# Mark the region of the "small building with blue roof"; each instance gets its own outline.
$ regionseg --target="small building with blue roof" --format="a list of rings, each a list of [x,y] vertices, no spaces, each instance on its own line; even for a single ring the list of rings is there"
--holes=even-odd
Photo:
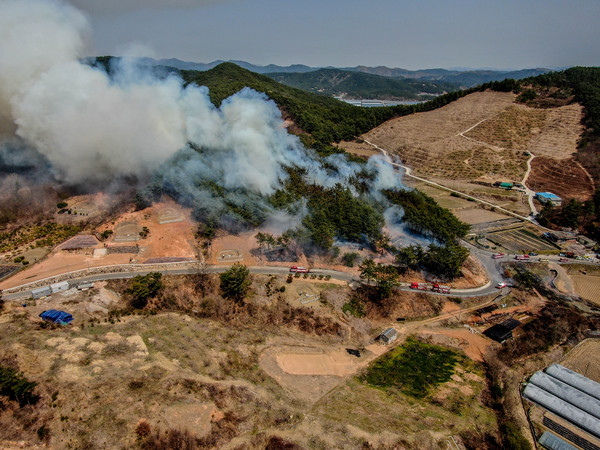
[[[562,199],[558,196],[556,194],[549,192],[538,192],[535,197],[544,205],[549,204],[553,206],[560,206],[562,203]]]
[[[52,310],[47,310],[42,312],[39,316],[45,321],[49,321],[57,324],[64,325],[70,324],[73,320],[73,316],[70,314],[63,311],[56,310],[50,309]]]

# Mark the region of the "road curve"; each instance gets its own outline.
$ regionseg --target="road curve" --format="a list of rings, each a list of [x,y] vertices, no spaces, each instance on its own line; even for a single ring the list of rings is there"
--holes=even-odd
[[[464,193],[440,184],[412,174],[412,169],[404,164],[396,163],[390,161],[390,165],[401,168],[405,171],[405,175],[435,187],[458,194],[463,197],[487,205],[505,213],[506,214],[520,219],[526,221],[531,221],[531,218],[523,216],[487,201],[478,198]],[[382,148],[364,139],[364,142],[372,146],[389,158],[388,152]]]
[[[151,272],[162,272],[165,276],[174,275],[180,275],[197,273],[198,269],[196,262],[192,262],[186,267],[170,267],[166,264],[162,267],[145,270],[138,270],[126,272],[120,271],[73,277],[68,279],[70,285],[74,286],[81,283],[117,279],[125,279],[132,278],[138,275],[145,275]],[[436,295],[463,297],[484,296],[496,292],[494,287],[500,275],[498,269],[494,267],[491,259],[482,250],[475,254],[484,266],[490,277],[490,282],[483,286],[471,289],[452,290],[451,294],[429,293]],[[319,268],[311,269],[311,274],[328,275],[333,279],[348,282],[361,280],[351,273]],[[286,275],[290,273],[288,267],[274,266],[249,266],[250,273],[267,275],[271,274]],[[12,301],[31,298],[31,289],[25,289],[27,284],[10,289],[24,289],[18,292],[4,294],[3,299]],[[206,271],[210,273],[223,273],[232,266],[226,265],[220,266],[207,266]],[[65,273],[47,280],[48,285],[58,281],[59,277],[70,274]],[[412,291],[407,285],[400,285],[397,290],[406,291]]]

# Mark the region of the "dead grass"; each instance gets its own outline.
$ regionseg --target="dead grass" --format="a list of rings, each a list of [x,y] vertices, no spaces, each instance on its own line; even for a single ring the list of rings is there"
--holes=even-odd
[[[30,448],[40,442],[36,431],[43,423],[49,429],[51,447],[105,448],[117,446],[127,448],[143,445],[155,449],[168,442],[205,448],[239,447],[262,448],[275,435],[306,448],[359,448],[366,443],[376,446],[392,446],[404,440],[412,444],[429,441],[433,444],[440,441],[447,419],[454,416],[447,408],[463,408],[461,398],[455,392],[467,393],[469,405],[478,393],[460,382],[458,387],[446,386],[450,391],[442,393],[437,404],[427,406],[431,430],[421,424],[417,414],[422,406],[399,403],[412,409],[408,417],[395,414],[394,400],[383,400],[383,414],[396,415],[394,420],[381,422],[375,430],[376,417],[363,423],[358,415],[346,423],[345,417],[330,415],[329,400],[312,407],[318,400],[341,384],[346,391],[346,377],[354,373],[346,364],[359,368],[386,349],[368,340],[369,326],[360,331],[364,321],[338,317],[344,287],[294,280],[289,299],[280,293],[269,294],[260,290],[270,277],[255,277],[251,311],[211,303],[216,297],[199,298],[198,293],[181,303],[191,292],[183,277],[173,277],[167,281],[173,296],[172,311],[126,315],[118,312],[126,305],[102,283],[101,291],[73,292],[55,296],[24,308],[11,303],[0,315],[0,354],[10,358],[29,378],[38,382],[42,399],[35,415],[27,411],[17,418],[0,413],[0,423],[8,425],[0,434],[0,440],[21,437]],[[332,375],[288,374],[277,363],[277,355],[314,354],[330,355],[333,351],[343,371]],[[36,314],[49,307],[67,310],[76,317],[73,326],[41,328]],[[324,293],[329,300],[309,306],[291,306],[300,292],[310,289]],[[380,392],[367,393],[362,386],[358,393],[358,408],[375,408]],[[315,323],[331,323],[338,320],[343,334],[331,333],[329,327],[321,337]],[[346,356],[346,346],[361,348],[361,358]],[[414,435],[406,439],[404,432],[414,430]],[[272,283],[275,288],[284,282],[283,278]],[[117,290],[124,287],[115,282],[110,287]],[[139,428],[142,419],[148,426]],[[352,336],[345,335],[352,326]]]
[[[494,117],[484,122],[465,134],[467,136],[494,146],[513,149],[524,149],[529,148],[530,141],[541,132],[544,127],[548,110],[529,108],[520,104],[514,104],[509,106],[503,111]]]
[[[600,276],[592,275],[573,274],[569,276],[574,283],[576,292],[579,296],[595,304],[600,306]]]
[[[398,393],[392,393],[368,386],[353,378],[317,403],[313,409],[318,414],[329,420],[359,428],[371,433],[384,429],[393,429],[403,445],[412,448],[422,447],[425,442],[441,442],[441,436],[477,429],[495,431],[495,418],[490,411],[482,407],[478,401],[473,401],[481,392],[483,386],[480,381],[481,371],[471,368],[467,371],[459,367],[462,372],[453,380],[439,386],[428,400],[420,400]],[[478,382],[474,379],[468,380],[464,374],[473,370],[477,371]]]
[[[600,381],[600,339],[587,339],[568,352],[564,359],[561,362],[562,365],[588,377],[599,383]]]
[[[361,137],[396,155],[418,175],[434,178],[447,186],[452,180],[507,181],[521,181],[527,169],[528,151],[536,156],[529,186],[547,184],[557,190],[559,195],[569,198],[587,199],[594,188],[584,169],[576,164],[572,158],[577,154],[577,143],[583,130],[581,123],[582,107],[577,104],[541,109],[514,103],[515,95],[511,93],[479,92],[467,96],[440,109],[391,120],[370,131]],[[366,144],[357,142],[343,143],[339,145],[352,153],[368,157],[374,151]],[[570,178],[565,170],[557,170],[576,166],[576,173]],[[510,204],[501,206],[514,210]],[[474,192],[475,196],[481,196],[482,192]],[[548,165],[552,170],[543,170]]]

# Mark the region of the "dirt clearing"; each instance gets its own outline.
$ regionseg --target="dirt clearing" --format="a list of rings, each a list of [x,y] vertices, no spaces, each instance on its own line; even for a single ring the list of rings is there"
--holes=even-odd
[[[543,157],[535,157],[531,165],[532,169],[527,181],[529,187],[537,192],[549,191],[565,199],[576,199],[580,201],[584,201],[590,198],[594,191],[594,184],[586,171],[574,158],[558,159]]]

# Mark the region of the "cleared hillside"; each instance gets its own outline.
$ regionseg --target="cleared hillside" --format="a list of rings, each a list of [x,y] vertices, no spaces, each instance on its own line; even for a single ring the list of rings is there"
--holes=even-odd
[[[581,105],[575,103],[554,108],[539,109],[516,103],[516,94],[486,91],[471,94],[453,103],[436,110],[393,119],[375,128],[363,136],[367,140],[395,154],[418,174],[425,176],[451,180],[496,181],[521,181],[527,170],[528,152],[535,155],[527,184],[532,188],[550,190],[566,198],[586,199],[593,193],[593,185],[584,169],[574,161],[578,142],[583,132],[581,121],[583,114]],[[351,151],[353,145],[345,145]]]

